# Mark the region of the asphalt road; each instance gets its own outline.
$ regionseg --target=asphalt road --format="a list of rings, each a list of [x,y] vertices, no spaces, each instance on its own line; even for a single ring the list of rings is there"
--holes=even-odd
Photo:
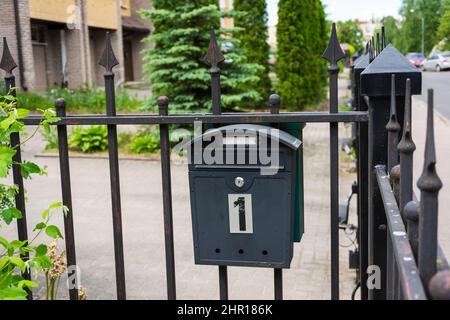
[[[428,71],[423,73],[423,77],[422,96],[418,97],[421,100],[426,102],[428,94],[427,92],[429,88],[434,89],[434,93],[435,109],[437,110],[448,119],[450,119],[450,71],[437,72]]]

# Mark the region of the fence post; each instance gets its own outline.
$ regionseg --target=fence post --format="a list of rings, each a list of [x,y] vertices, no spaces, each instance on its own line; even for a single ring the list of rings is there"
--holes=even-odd
[[[15,206],[22,214],[22,218],[18,219],[17,220],[18,240],[23,241],[28,240],[27,224],[26,219],[25,193],[22,175],[20,165],[13,164],[12,168],[14,184],[18,186],[18,191],[15,196]],[[5,85],[6,93],[16,97],[16,88],[15,77],[12,72],[17,66],[10,52],[6,38],[3,38],[3,51],[0,63],[0,68],[6,72],[5,78]],[[23,161],[21,160],[20,135],[18,132],[13,132],[10,137],[11,146],[15,148],[16,152],[13,158],[13,163],[19,163]],[[30,280],[30,274],[27,270],[23,275],[25,279]],[[25,260],[29,259],[29,253],[24,253],[21,257]],[[29,300],[33,299],[31,291],[27,290]]]
[[[388,135],[385,127],[390,117],[391,93],[391,78],[394,73],[396,77],[396,104],[399,123],[403,124],[406,78],[411,78],[411,94],[421,94],[421,72],[411,65],[407,59],[390,44],[379,54],[361,74],[361,94],[369,96],[369,154],[368,161],[369,199],[369,225],[368,229],[369,243],[369,265],[377,266],[381,272],[381,275],[373,274],[373,280],[378,279],[382,285],[380,287],[372,286],[369,290],[369,299],[386,299],[386,270],[387,226],[383,203],[375,176],[374,166],[379,165],[388,165]]]

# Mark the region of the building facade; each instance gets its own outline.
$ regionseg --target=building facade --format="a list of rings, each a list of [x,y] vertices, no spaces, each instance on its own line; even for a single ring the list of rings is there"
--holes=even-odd
[[[0,35],[6,37],[12,54],[19,66],[15,71],[18,81],[17,86],[25,90],[43,90],[56,86],[66,86],[70,88],[75,88],[85,84],[103,85],[103,69],[97,64],[105,46],[106,32],[110,32],[114,51],[120,64],[114,69],[118,85],[126,81],[139,81],[143,79],[142,67],[144,63],[140,51],[151,44],[142,41],[151,31],[151,24],[141,19],[137,10],[151,8],[151,0],[2,0],[0,4],[2,15],[5,19],[0,20]]]

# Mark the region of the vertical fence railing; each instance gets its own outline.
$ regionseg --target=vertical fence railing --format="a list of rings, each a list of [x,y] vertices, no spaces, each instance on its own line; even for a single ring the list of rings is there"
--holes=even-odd
[[[330,123],[330,201],[331,217],[330,222],[331,244],[331,297],[334,301],[339,299],[339,158],[338,123]],[[345,55],[340,46],[337,36],[335,24],[333,22],[329,45],[323,54],[323,58],[329,61],[330,65],[328,69],[329,75],[329,114],[338,113],[338,75],[339,69],[338,62],[343,59]]]
[[[418,262],[420,274],[425,283],[429,283],[431,279],[436,273],[437,269],[436,264],[438,247],[437,240],[438,230],[437,226],[438,222],[438,195],[439,191],[442,187],[442,183],[437,174],[436,169],[436,155],[434,137],[434,126],[433,109],[434,99],[433,90],[428,90],[428,107],[427,128],[425,152],[423,171],[417,183],[417,185],[420,190],[420,204],[419,227],[419,237]]]
[[[18,240],[23,241],[28,240],[27,219],[25,201],[25,194],[23,178],[21,174],[21,169],[19,164],[22,162],[21,155],[21,146],[20,135],[17,131],[11,134],[10,139],[11,146],[16,150],[13,160],[12,170],[13,174],[13,182],[18,188],[15,198],[15,203],[16,207],[22,214],[22,218],[18,219],[17,220]],[[17,68],[17,66],[10,52],[6,38],[3,38],[3,52],[0,64],[0,68],[6,72],[5,79],[5,92],[15,97],[16,97],[16,84],[15,77],[13,74],[13,70]],[[29,271],[25,271],[23,275],[25,279],[30,280],[31,276]],[[23,253],[22,256],[25,260],[29,259],[29,253]],[[28,299],[32,299],[32,293],[29,291]]]
[[[280,268],[275,268],[274,271],[274,296],[275,300],[282,300],[283,298],[283,270]],[[269,98],[270,113],[273,114],[279,114],[281,103],[281,99],[279,95],[277,94],[272,94]],[[279,124],[274,124],[271,126],[279,129]]]
[[[77,273],[76,253],[75,244],[75,236],[73,220],[72,194],[71,189],[71,184],[69,160],[67,125],[57,125],[58,143],[60,170],[62,197],[63,204],[68,208],[68,212],[64,217],[64,234],[69,282],[69,295],[71,300],[78,300],[79,275]],[[64,99],[57,99],[55,102],[56,113],[58,117],[66,117],[66,103]]]
[[[122,222],[120,188],[118,150],[117,131],[117,126],[113,124],[107,125],[109,161],[110,167],[110,181],[113,225],[115,264],[117,296],[119,300],[126,300],[125,267],[123,245]],[[115,95],[114,74],[112,69],[119,64],[114,54],[111,44],[110,34],[107,32],[105,49],[101,58],[99,64],[105,68],[104,81],[105,79],[106,111],[107,116],[112,117],[116,115]]]
[[[213,28],[210,32],[210,41],[207,54],[205,58],[206,62],[211,66],[210,70],[211,78],[211,89],[212,107],[212,111],[214,115],[221,115],[221,98],[220,79],[220,75],[221,71],[219,67],[219,63],[223,62],[225,58],[224,57],[218,45],[215,34]],[[221,300],[228,300],[228,270],[227,266],[218,266],[219,276],[219,295]]]
[[[160,137],[161,159],[162,188],[163,198],[164,235],[165,241],[166,270],[167,288],[167,296],[169,300],[176,300],[175,262],[173,227],[172,202],[171,171],[170,164],[170,150],[169,127],[167,124],[160,124]],[[159,108],[159,116],[167,116],[168,114],[169,99],[165,96],[162,96],[157,99],[157,104]]]

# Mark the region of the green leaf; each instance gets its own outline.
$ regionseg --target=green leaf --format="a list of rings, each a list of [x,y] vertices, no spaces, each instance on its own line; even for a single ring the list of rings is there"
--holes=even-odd
[[[46,254],[48,249],[47,247],[48,246],[44,244],[40,244],[40,245],[36,247],[35,252],[36,250],[36,256],[42,256]]]
[[[30,289],[37,287],[38,287],[38,283],[36,282],[31,281],[27,280],[21,280],[17,285],[18,288],[23,289],[21,288],[26,287]]]
[[[36,164],[31,162],[22,162],[24,163],[20,163],[21,170],[21,174],[23,178],[27,179],[29,178],[31,174],[38,174],[42,175],[43,174],[43,170]]]
[[[24,246],[28,241],[28,240],[21,241],[17,240],[15,240],[11,242],[11,246],[14,248],[18,249]]]
[[[31,261],[35,262],[30,265],[32,265],[36,268],[37,267],[40,267],[46,269],[51,268],[53,264],[52,263],[51,259],[48,256],[44,255],[42,256],[38,256],[32,259]],[[37,266],[36,265],[37,263]]]
[[[13,257],[9,257],[10,262],[15,265],[19,268],[21,272],[24,272],[25,270],[25,263],[21,258],[15,257],[11,256]]]
[[[63,239],[63,237],[58,227],[54,225],[50,225],[46,227],[45,231],[48,236],[55,239],[59,238]]]
[[[6,239],[0,236],[0,245],[1,245],[6,249],[8,249],[11,245]]]
[[[16,150],[6,146],[0,146],[0,178],[6,178],[9,168],[12,163],[12,159],[15,154],[16,154]]]
[[[49,206],[49,210],[53,210],[55,209],[63,206],[62,202],[56,202],[54,203]]]
[[[2,217],[6,224],[10,224],[14,218],[18,219],[22,218],[22,213],[17,209],[13,207],[4,210],[0,212],[0,217]]]
[[[29,110],[27,109],[21,108],[16,109],[17,111],[17,118],[21,119],[22,118],[26,118],[28,116],[29,112]]]
[[[3,269],[9,262],[9,258],[7,257],[3,258],[0,261],[0,273],[1,273]]]
[[[23,289],[15,287],[8,287],[10,288],[1,289],[0,292],[0,300],[26,300],[28,295],[26,291]]]
[[[43,222],[41,222],[37,224],[33,230],[34,231],[44,229],[46,226],[47,225]]]

